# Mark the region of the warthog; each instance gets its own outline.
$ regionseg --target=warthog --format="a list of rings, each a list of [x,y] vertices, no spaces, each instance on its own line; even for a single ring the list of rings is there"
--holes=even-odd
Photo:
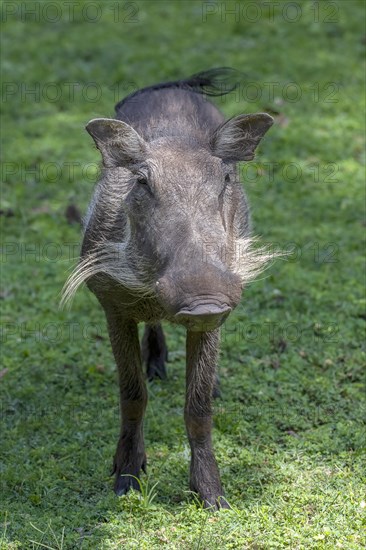
[[[212,419],[211,400],[215,390],[220,326],[240,301],[243,287],[261,270],[271,255],[252,244],[248,203],[236,172],[236,162],[253,160],[256,147],[274,121],[267,113],[241,114],[226,121],[221,113],[205,96],[227,94],[220,85],[233,75],[230,69],[213,69],[179,81],[159,84],[139,90],[117,103],[115,119],[99,118],[91,120],[86,127],[102,156],[103,172],[86,215],[80,262],[66,284],[63,301],[70,299],[83,281],[94,294],[105,311],[111,343],[119,375],[121,414],[121,431],[114,459],[115,491],[119,496],[138,486],[135,478],[146,465],[142,420],[148,399],[142,362],[146,363],[148,378],[164,378],[167,352],[161,321],[166,320],[187,328],[185,424],[191,449],[190,488],[198,493],[207,507],[227,507],[211,442]],[[141,354],[137,326],[139,322],[146,322]]]

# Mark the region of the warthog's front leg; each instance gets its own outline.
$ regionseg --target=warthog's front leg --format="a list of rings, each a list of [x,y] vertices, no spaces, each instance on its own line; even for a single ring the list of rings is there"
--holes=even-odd
[[[187,367],[185,417],[186,427],[191,448],[190,488],[199,494],[206,507],[223,508],[229,508],[227,503],[223,497],[224,493],[222,488],[218,469],[212,448],[211,432],[212,426],[212,416],[211,405],[212,393],[214,385],[219,343],[219,329],[211,332],[187,332]]]
[[[125,494],[131,487],[139,489],[138,481],[131,476],[139,477],[141,467],[145,472],[146,462],[143,435],[143,418],[147,401],[147,394],[142,370],[137,325],[133,320],[121,320],[118,314],[107,311],[107,316],[109,332],[113,351],[118,368],[120,395],[121,417],[121,430],[114,461],[115,484],[114,489],[117,495]]]

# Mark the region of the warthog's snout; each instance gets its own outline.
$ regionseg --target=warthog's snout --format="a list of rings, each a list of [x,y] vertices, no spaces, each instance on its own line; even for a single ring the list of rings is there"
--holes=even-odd
[[[193,331],[211,331],[220,326],[231,312],[239,303],[242,291],[240,278],[235,274],[218,266],[210,264],[201,264],[197,263],[187,268],[170,270],[158,280],[156,288],[158,299],[169,315],[171,320],[180,324]]]
[[[188,330],[195,331],[209,331],[219,327],[225,320],[232,310],[232,308],[226,305],[219,305],[212,303],[197,303],[191,308],[183,308],[175,315],[174,319],[181,324],[185,326]]]

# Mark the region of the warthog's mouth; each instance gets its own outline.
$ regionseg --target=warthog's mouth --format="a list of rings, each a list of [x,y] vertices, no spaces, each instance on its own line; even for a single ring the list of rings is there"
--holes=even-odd
[[[194,306],[183,308],[175,314],[174,319],[175,321],[184,326],[189,330],[196,332],[200,332],[211,331],[221,326],[232,310],[232,308],[225,304],[219,305],[212,303],[198,303],[196,302]]]

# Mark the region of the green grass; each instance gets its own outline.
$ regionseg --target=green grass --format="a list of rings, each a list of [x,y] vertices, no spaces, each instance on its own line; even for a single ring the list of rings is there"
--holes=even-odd
[[[227,7],[239,5],[241,17],[221,19],[221,3],[211,4],[218,11],[203,20],[201,2],[132,2],[132,8],[121,3],[117,19],[104,1],[98,22],[88,22],[82,8],[89,2],[79,2],[70,23],[65,6],[58,21],[45,21],[56,16],[51,10],[25,22],[20,2],[17,14],[4,19],[2,37],[2,77],[7,87],[1,104],[3,120],[2,269],[1,464],[1,549],[115,549],[119,548],[256,549],[358,549],[366,546],[365,422],[365,302],[362,255],[365,223],[363,210],[364,138],[364,5],[362,1],[320,2],[318,18],[312,1],[297,2],[302,16],[286,10],[286,2],[273,3],[273,18],[264,6],[255,22],[256,13],[243,12],[244,2],[226,2]],[[65,206],[75,203],[84,213],[92,191],[98,156],[83,126],[95,116],[112,116],[115,102],[134,88],[182,76],[215,66],[230,66],[243,70],[253,89],[240,88],[240,98],[231,95],[217,102],[228,117],[243,112],[276,111],[276,123],[262,144],[256,163],[243,167],[256,230],[264,241],[293,252],[286,261],[278,261],[245,291],[242,302],[223,328],[220,368],[223,398],[215,402],[214,445],[231,510],[208,515],[188,490],[189,451],[182,415],[184,399],[184,330],[166,325],[170,356],[168,381],[151,383],[145,426],[149,476],[142,475],[143,493],[115,498],[109,474],[119,428],[116,374],[102,312],[92,295],[84,289],[76,298],[71,312],[57,310],[61,287],[78,254],[81,228],[66,221]],[[122,21],[133,16],[133,7],[138,7],[135,23]],[[302,92],[297,102],[289,92]],[[256,101],[249,93],[260,89]],[[36,95],[25,95],[35,85]]]

